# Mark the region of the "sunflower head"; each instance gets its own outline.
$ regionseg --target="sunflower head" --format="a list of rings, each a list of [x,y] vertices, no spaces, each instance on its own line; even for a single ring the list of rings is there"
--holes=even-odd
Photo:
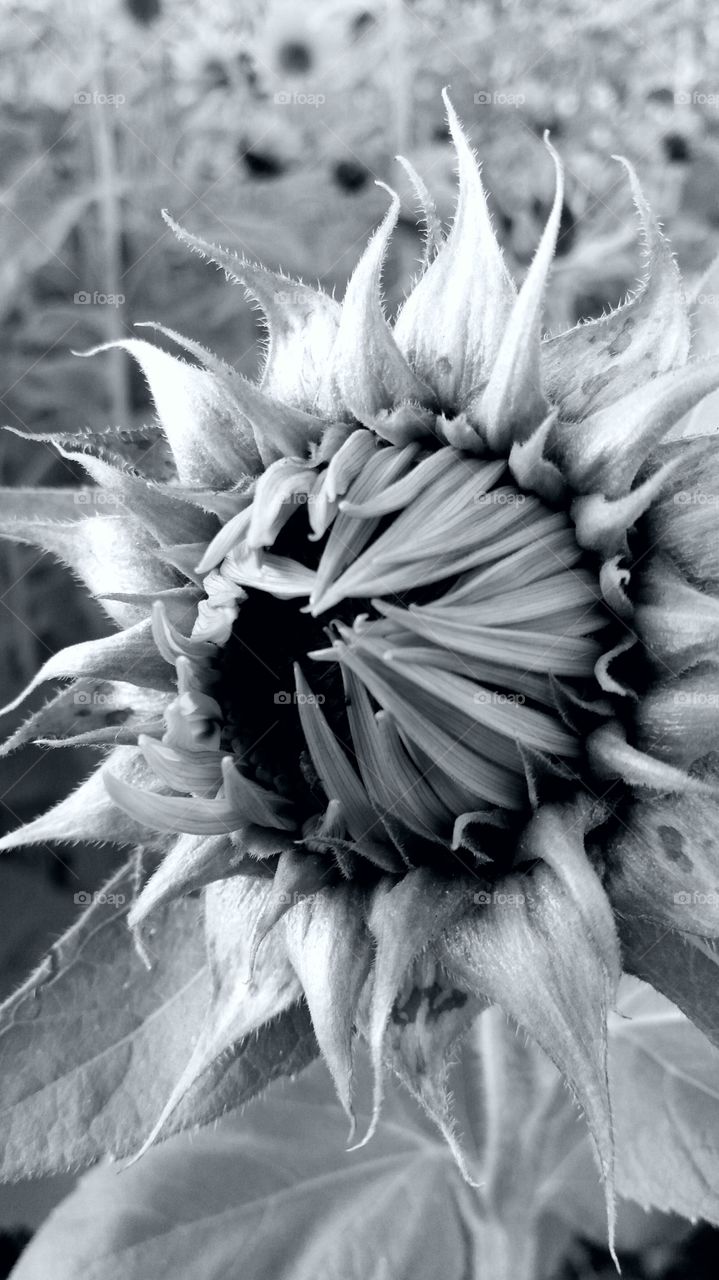
[[[342,1104],[352,1114],[352,1044],[356,1028],[369,1043],[375,1072],[375,1122],[387,1065],[397,1072],[440,1126],[472,1179],[451,1115],[446,1069],[455,1043],[486,1003],[496,1003],[557,1063],[585,1112],[610,1189],[612,1146],[605,1024],[622,968],[618,928],[644,917],[690,933],[715,936],[715,852],[719,569],[711,510],[719,481],[712,442],[677,439],[683,415],[719,384],[719,361],[691,359],[687,308],[675,262],[628,165],[647,256],[642,285],[620,308],[552,339],[542,336],[543,299],[561,225],[564,185],[557,155],[555,202],[526,278],[517,291],[493,234],[476,160],[447,99],[460,179],[455,217],[445,236],[424,183],[408,166],[427,230],[422,268],[392,326],[382,310],[381,268],[399,210],[396,196],[350,280],[343,302],[202,242],[167,219],[179,238],[241,284],[264,313],[270,337],[262,377],[254,384],[191,341],[161,329],[194,363],[134,337],[119,343],[142,365],[159,418],[143,435],[85,433],[55,441],[99,486],[74,510],[67,495],[11,498],[3,532],[49,549],[78,571],[121,628],[106,639],[78,644],[51,659],[30,686],[55,677],[108,682],[124,723],[73,736],[112,749],[102,767],[72,798],[1,842],[6,847],[56,838],[134,841],[160,856],[129,915],[140,940],[161,905],[202,888],[215,992],[212,1017],[156,1127],[156,1135],[213,1060],[299,1000],[305,1000]],[[9,744],[42,738],[51,702]]]

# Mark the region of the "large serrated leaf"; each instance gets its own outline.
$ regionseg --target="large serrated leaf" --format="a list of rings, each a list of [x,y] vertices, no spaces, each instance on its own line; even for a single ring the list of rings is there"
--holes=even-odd
[[[55,946],[45,965],[0,1009],[0,1076],[2,1080],[0,1174],[6,1181],[90,1164],[105,1154],[125,1155],[137,1149],[147,1136],[188,1061],[203,1024],[210,997],[210,980],[205,951],[201,899],[187,897],[161,911],[145,939],[152,967],[149,971],[136,950],[126,920],[133,896],[133,870],[127,866],[108,885],[103,894]],[[239,1044],[226,1043],[179,1106],[164,1134],[207,1122],[250,1098],[277,1076],[301,1070],[316,1054],[316,1046],[305,1006],[297,1005]]]
[[[448,1151],[417,1122],[414,1108],[391,1088],[375,1141],[362,1151],[346,1152],[346,1119],[333,1094],[327,1071],[319,1067],[307,1072],[289,1089],[275,1087],[242,1117],[192,1138],[176,1137],[118,1176],[113,1169],[94,1170],[51,1219],[21,1259],[16,1280],[37,1280],[50,1274],[57,1280],[222,1280],[240,1276],[245,1280],[435,1280],[458,1280],[475,1273],[476,1253],[470,1207]]]

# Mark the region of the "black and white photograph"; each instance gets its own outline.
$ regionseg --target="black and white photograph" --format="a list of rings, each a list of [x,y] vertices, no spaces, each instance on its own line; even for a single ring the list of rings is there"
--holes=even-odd
[[[0,1280],[714,1280],[719,1272],[719,8],[704,0],[0,0]]]

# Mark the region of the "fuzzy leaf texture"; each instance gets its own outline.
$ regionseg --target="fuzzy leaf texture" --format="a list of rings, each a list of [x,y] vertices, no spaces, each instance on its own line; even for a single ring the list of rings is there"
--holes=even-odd
[[[134,944],[126,919],[133,897],[133,873],[129,866],[117,875],[76,925],[56,944],[46,962],[0,1011],[0,1066],[4,1082],[0,1126],[4,1180],[50,1174],[90,1164],[108,1153],[120,1156],[136,1152],[161,1113],[170,1092],[187,1064],[188,1047],[201,1033],[210,999],[210,976],[205,952],[200,899],[188,896],[161,911],[143,939],[152,967],[149,971]],[[294,1006],[255,1035],[223,1044],[174,1114],[164,1133],[208,1122],[251,1097],[277,1075],[302,1068],[317,1052],[308,1016],[302,1006]]]
[[[18,1265],[14,1280],[125,1280],[224,1280],[235,1273],[245,1280],[432,1280],[525,1275],[511,1259],[512,1245],[524,1227],[537,1235],[538,1280],[554,1277],[571,1234],[603,1238],[603,1194],[586,1133],[581,1130],[559,1074],[536,1048],[522,1044],[494,1009],[480,1016],[477,1031],[453,1078],[465,1136],[484,1168],[483,1187],[473,1190],[464,1183],[450,1153],[428,1119],[395,1082],[388,1086],[382,1116],[372,1145],[345,1152],[346,1120],[336,1103],[328,1070],[318,1063],[293,1082],[279,1081],[238,1120],[228,1116],[218,1128],[193,1137],[175,1136],[127,1170],[104,1167],[88,1174],[35,1238]],[[624,1016],[612,1020],[612,1054],[620,1068],[628,1027],[636,1049],[653,1046],[656,996],[640,985],[619,1001]],[[619,1201],[618,1248],[629,1250],[676,1237],[677,1220],[662,1214],[639,1212],[628,1200]],[[653,1092],[654,1117],[638,1124],[623,1106],[618,1127],[618,1161],[623,1182],[631,1181],[634,1146],[651,1142],[651,1129],[669,1113]],[[362,1127],[369,1118],[371,1083],[366,1060],[358,1068],[358,1082],[366,1103],[357,1116]],[[514,1110],[502,1117],[492,1112],[503,1090],[512,1092]],[[521,1198],[508,1163],[522,1151]],[[684,1018],[663,1002],[659,1017],[684,1027]],[[496,1245],[502,1236],[510,1241],[509,1270]],[[673,1065],[665,1059],[663,1085],[673,1078]]]

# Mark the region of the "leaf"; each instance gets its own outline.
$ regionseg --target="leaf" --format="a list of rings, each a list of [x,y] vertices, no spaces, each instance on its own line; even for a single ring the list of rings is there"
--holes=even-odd
[[[149,1280],[218,1280],[241,1275],[243,1280],[364,1280],[461,1280],[475,1273],[476,1242],[470,1207],[448,1152],[425,1129],[413,1106],[392,1093],[373,1145],[358,1153],[344,1151],[346,1121],[332,1093],[327,1073],[318,1065],[287,1088],[274,1088],[238,1120],[226,1121],[218,1130],[170,1140],[120,1176],[110,1168],[92,1172],[56,1212],[27,1249],[15,1271],[17,1280]]]
[[[719,1048],[719,955],[710,941],[693,936],[682,935],[652,922],[630,917],[619,920],[625,970],[650,984],[679,1007],[699,1030]]]
[[[45,963],[0,1010],[0,1073],[3,1079],[1,1172],[4,1179],[44,1175],[91,1163],[108,1152],[121,1156],[136,1150],[152,1126],[183,1069],[202,1026],[210,994],[210,980],[204,946],[201,899],[188,897],[166,907],[145,940],[152,967],[149,972],[135,947],[125,919],[133,897],[133,869],[127,866],[110,881],[103,893],[52,950]],[[214,1064],[173,1115],[171,1131],[207,1122],[247,1099],[282,1072],[300,1070],[317,1052],[306,1010],[298,1006]]]
[[[617,1183],[619,1191],[646,1206],[675,1211],[693,1220],[699,1217],[719,1223],[719,1051],[667,1000],[642,983],[622,1005],[623,1018],[614,1015],[610,1072],[617,1130],[623,1137],[617,1148]]]

